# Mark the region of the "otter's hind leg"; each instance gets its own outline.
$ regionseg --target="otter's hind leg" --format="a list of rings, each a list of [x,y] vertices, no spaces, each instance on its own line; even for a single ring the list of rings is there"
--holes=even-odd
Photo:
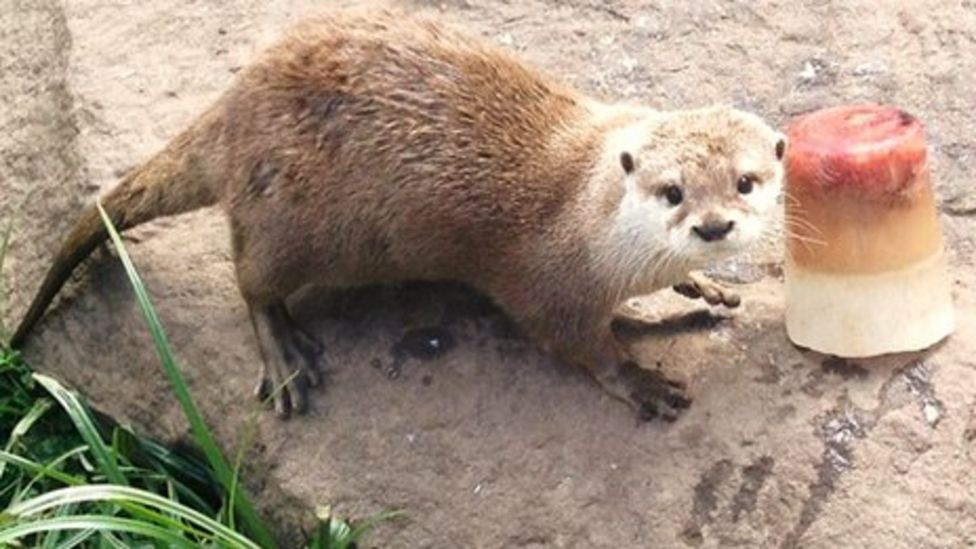
[[[265,306],[249,306],[250,316],[261,354],[262,366],[255,393],[259,399],[265,400],[271,396],[277,414],[281,417],[287,417],[292,413],[302,413],[308,409],[308,389],[319,385],[321,378],[318,366],[323,350],[321,344],[297,325],[288,312],[285,304],[279,301]]]
[[[635,362],[617,340],[608,325],[602,330],[576,342],[564,344],[562,355],[575,360],[585,368],[593,378],[607,393],[631,406],[637,413],[639,418],[645,421],[658,418],[673,422],[692,404],[683,384],[669,379],[660,371],[642,367]]]

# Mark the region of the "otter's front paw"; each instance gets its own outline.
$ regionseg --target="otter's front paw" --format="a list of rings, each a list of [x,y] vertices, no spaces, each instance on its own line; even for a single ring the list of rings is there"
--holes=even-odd
[[[630,361],[622,363],[618,367],[619,380],[626,386],[629,402],[635,407],[641,420],[648,421],[659,418],[671,422],[676,420],[682,412],[690,406],[692,399],[686,394],[684,384],[668,379],[659,371],[642,368],[634,362]]]
[[[734,308],[739,306],[741,302],[740,296],[704,275],[697,273],[691,273],[687,281],[677,284],[672,288],[678,293],[692,299],[703,298],[709,305],[724,305],[729,308]]]

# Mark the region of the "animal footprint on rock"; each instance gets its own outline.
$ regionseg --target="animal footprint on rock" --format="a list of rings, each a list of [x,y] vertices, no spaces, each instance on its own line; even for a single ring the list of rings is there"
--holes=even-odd
[[[755,510],[760,493],[774,468],[775,460],[769,456],[761,456],[738,470],[731,460],[725,459],[716,462],[702,474],[692,493],[692,512],[679,536],[686,542],[694,546],[701,545],[705,540],[705,532],[714,532],[720,539],[734,532],[737,523]]]

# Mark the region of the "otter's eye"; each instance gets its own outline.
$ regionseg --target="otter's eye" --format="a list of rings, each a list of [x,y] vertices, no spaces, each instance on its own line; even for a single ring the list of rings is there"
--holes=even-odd
[[[748,194],[752,192],[754,185],[755,181],[755,177],[751,175],[744,175],[739,178],[737,185],[737,189],[740,194]]]
[[[672,206],[676,206],[680,204],[683,200],[683,194],[682,189],[678,186],[673,184],[667,186],[664,190],[664,195],[667,200]]]

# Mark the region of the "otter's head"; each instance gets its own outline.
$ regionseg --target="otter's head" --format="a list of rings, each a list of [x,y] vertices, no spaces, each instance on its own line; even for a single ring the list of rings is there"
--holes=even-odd
[[[654,116],[625,129],[611,143],[617,150],[619,177],[624,181],[624,195],[619,205],[618,220],[631,233],[640,232],[649,250],[664,250],[677,264],[690,268],[697,268],[742,251],[760,238],[769,225],[781,192],[783,172],[782,162],[786,146],[785,136],[770,127],[755,115],[728,108],[709,108]]]

